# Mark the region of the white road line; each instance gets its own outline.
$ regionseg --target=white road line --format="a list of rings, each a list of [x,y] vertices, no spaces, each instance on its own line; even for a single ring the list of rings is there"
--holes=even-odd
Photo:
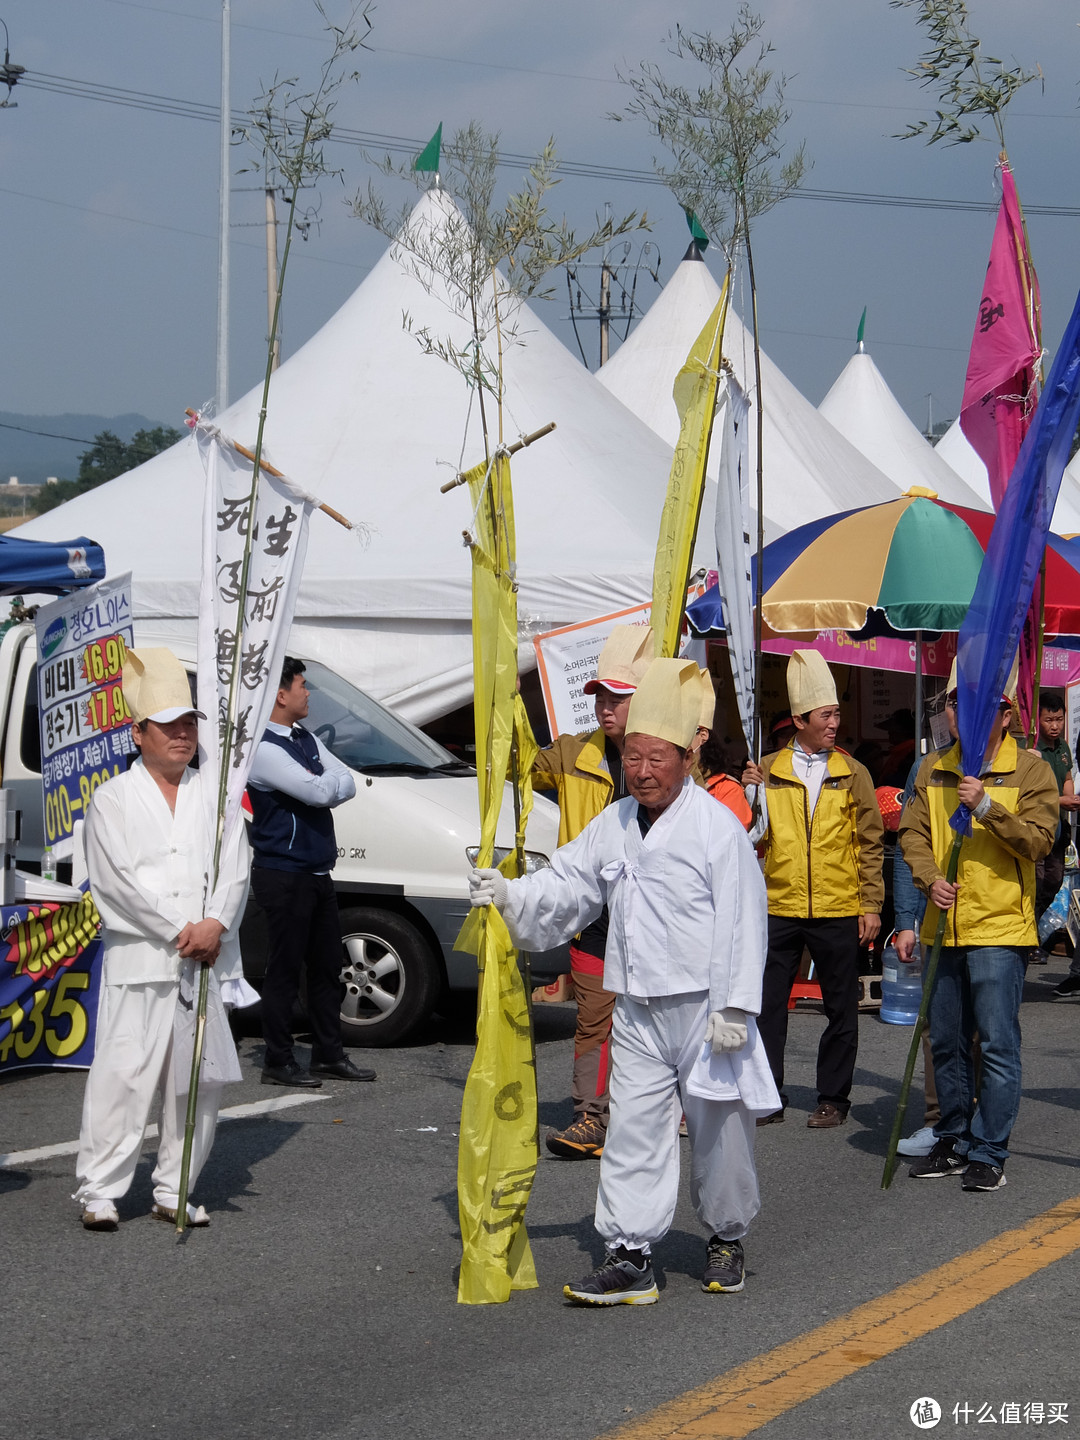
[[[331,1098],[326,1095],[292,1094],[239,1105],[219,1111],[219,1121],[239,1119],[288,1110],[297,1106]],[[11,1168],[51,1158],[78,1154],[78,1141],[40,1147],[19,1152],[0,1154],[0,1168]],[[157,1125],[149,1125],[145,1133],[145,1139],[157,1138],[159,1131]]]

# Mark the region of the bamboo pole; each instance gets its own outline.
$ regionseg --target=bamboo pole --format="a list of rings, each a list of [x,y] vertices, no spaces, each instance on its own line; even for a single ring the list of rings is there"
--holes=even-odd
[[[534,432],[522,437],[517,441],[506,447],[505,453],[510,457],[553,431],[557,428],[556,422],[550,422]],[[468,474],[461,472],[453,479],[440,486],[440,493],[444,494],[461,485],[467,483]]]

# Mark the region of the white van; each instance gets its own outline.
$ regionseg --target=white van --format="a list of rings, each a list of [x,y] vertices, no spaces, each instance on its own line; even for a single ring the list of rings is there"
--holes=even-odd
[[[385,1046],[399,1042],[457,992],[476,992],[476,958],[452,949],[468,908],[467,880],[480,838],[475,770],[320,663],[304,659],[311,698],[307,726],[356,775],[357,795],[333,812],[339,853],[334,875],[344,934],[342,1031],[346,1045]],[[19,863],[39,861],[44,845],[34,628],[27,623],[10,629],[0,641],[0,700],[4,721],[0,750],[4,787],[13,791],[22,816]],[[537,794],[527,830],[527,865],[544,866],[557,843],[558,809],[552,802]],[[251,902],[241,932],[245,972],[257,987],[265,968],[265,919]],[[168,645],[193,672],[195,649],[136,622],[135,645]],[[570,969],[564,948],[531,958],[537,980]],[[498,859],[513,843],[512,789],[508,786],[497,838]]]

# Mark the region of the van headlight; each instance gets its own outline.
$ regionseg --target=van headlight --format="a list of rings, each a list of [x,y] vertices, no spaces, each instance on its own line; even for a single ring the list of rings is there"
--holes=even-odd
[[[525,874],[531,874],[545,868],[550,868],[551,861],[545,854],[526,850],[525,855]],[[493,857],[493,866],[498,867],[513,851],[505,847],[495,847]],[[467,858],[471,866],[476,867],[479,854],[479,846],[471,846],[466,849]]]

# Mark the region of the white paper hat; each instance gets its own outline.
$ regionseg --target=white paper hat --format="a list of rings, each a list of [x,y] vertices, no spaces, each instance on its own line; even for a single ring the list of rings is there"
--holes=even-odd
[[[193,705],[187,672],[172,652],[166,648],[152,648],[139,651],[127,650],[122,671],[122,687],[125,700],[135,723],[152,720],[163,725],[190,713],[205,719],[205,715]]]
[[[694,738],[702,715],[702,689],[699,669],[693,661],[662,658],[654,661],[645,674],[631,701],[627,718],[626,733],[646,735],[667,741],[685,750]]]
[[[616,694],[633,694],[656,655],[655,637],[650,626],[616,626],[611,632],[598,659],[596,679],[588,681],[583,688],[586,695],[593,695],[602,687]]]
[[[838,701],[834,678],[828,665],[823,656],[812,650],[795,650],[789,659],[786,676],[790,710],[793,715],[804,715],[817,708],[836,705]]]
[[[716,695],[711,675],[707,668],[699,670],[699,676],[702,689],[702,706],[698,724],[700,729],[712,730],[714,724],[716,704]]]

